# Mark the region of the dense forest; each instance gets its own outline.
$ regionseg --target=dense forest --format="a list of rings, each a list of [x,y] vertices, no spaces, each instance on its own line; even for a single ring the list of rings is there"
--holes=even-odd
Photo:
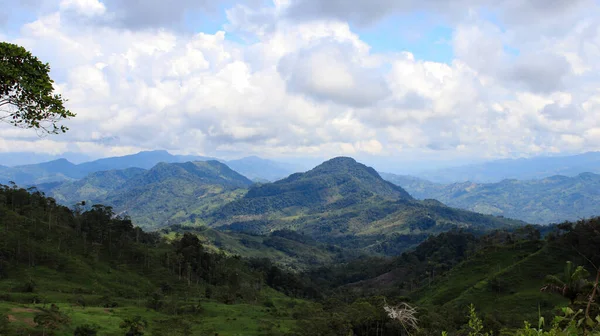
[[[457,229],[431,236],[421,244],[394,257],[374,253],[349,255],[346,260],[318,265],[301,271],[294,271],[268,259],[234,254],[205,243],[202,230],[169,230],[145,232],[128,218],[116,215],[109,206],[80,203],[72,208],[65,207],[33,188],[28,190],[13,185],[0,188],[0,335],[373,335],[483,335],[487,333],[529,335],[559,335],[592,334],[600,322],[596,291],[600,261],[600,218],[545,227],[528,226],[490,231]],[[274,237],[325,250],[333,246],[315,244],[310,238],[290,231],[279,231]]]

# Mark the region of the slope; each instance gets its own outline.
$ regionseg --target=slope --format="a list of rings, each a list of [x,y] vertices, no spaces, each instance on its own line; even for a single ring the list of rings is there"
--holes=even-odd
[[[592,217],[600,215],[600,209],[598,205],[600,201],[600,175],[589,173],[583,173],[573,177],[561,176],[554,176],[537,180],[505,180],[498,183],[483,184],[468,182],[445,185],[418,179],[390,174],[385,175],[388,180],[404,188],[417,198],[434,198],[450,206],[488,214],[499,215],[522,220],[532,223],[546,224]]]
[[[320,241],[385,253],[395,253],[416,244],[426,238],[428,234],[446,231],[453,227],[465,227],[494,228],[511,225],[520,225],[520,222],[449,208],[435,201],[415,201],[405,190],[382,179],[376,171],[350,158],[341,157],[330,160],[305,173],[297,173],[277,182],[251,187],[244,197],[225,205],[211,213],[203,220],[210,225],[226,230],[244,231],[264,234],[274,230],[285,229],[297,230]],[[386,245],[386,241],[390,242],[397,247]]]
[[[55,199],[62,204],[68,205],[72,205],[82,201],[93,202],[103,199],[109,193],[123,186],[123,184],[134,177],[144,173],[146,170],[139,168],[126,168],[128,169],[103,171],[91,173],[83,179],[69,182],[42,184],[37,186],[39,190],[44,192]]]
[[[128,180],[120,187],[109,193],[99,201],[105,204],[113,206],[118,213],[131,216],[141,227],[155,227],[178,223],[179,218],[188,218],[193,215],[199,215],[211,208],[239,197],[252,182],[218,161],[204,161],[202,162],[170,163],[160,163],[151,169]]]
[[[287,331],[294,325],[287,308],[303,301],[285,296],[284,292],[299,298],[311,292],[292,274],[279,269],[275,265],[250,261],[207,251],[194,235],[186,234],[167,241],[156,234],[143,232],[129,220],[117,217],[106,207],[96,207],[82,213],[75,213],[64,207],[54,204],[39,193],[29,193],[23,189],[0,188],[0,280],[0,318],[2,335],[73,335],[76,327],[92,323],[97,325],[99,335],[123,335],[128,331],[118,328],[123,321],[139,316],[148,322],[144,335],[260,335],[264,323],[272,324],[274,331]],[[54,321],[43,326],[36,326],[38,315]],[[268,307],[286,316],[272,314]]]

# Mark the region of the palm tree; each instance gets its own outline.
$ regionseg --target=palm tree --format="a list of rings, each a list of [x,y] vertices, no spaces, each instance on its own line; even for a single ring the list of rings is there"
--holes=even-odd
[[[541,291],[548,292],[557,293],[570,300],[570,303],[573,304],[579,295],[585,293],[590,284],[588,280],[589,272],[582,266],[577,266],[576,269],[571,261],[567,261],[562,279],[553,275],[548,275],[545,280],[546,284],[541,289]]]

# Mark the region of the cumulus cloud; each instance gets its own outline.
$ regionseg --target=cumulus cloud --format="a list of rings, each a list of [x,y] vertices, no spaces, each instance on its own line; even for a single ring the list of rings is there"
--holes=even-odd
[[[17,36],[11,36],[10,41],[23,45],[51,65],[57,90],[69,99],[68,107],[79,115],[68,123],[71,129],[67,134],[39,139],[27,131],[0,124],[0,151],[23,150],[58,152],[66,151],[100,155],[126,154],[140,150],[161,148],[184,153],[282,156],[286,155],[307,156],[359,155],[400,156],[424,152],[432,156],[507,156],[566,150],[580,151],[600,148],[600,77],[600,22],[594,14],[599,8],[584,1],[558,2],[554,9],[544,7],[542,2],[466,0],[451,3],[453,60],[436,62],[418,57],[409,50],[375,51],[351,28],[354,23],[369,24],[389,14],[419,10],[438,12],[449,5],[444,1],[349,1],[278,0],[269,5],[247,1],[228,8],[222,31],[207,33],[171,29],[194,11],[210,9],[214,2],[191,1],[157,2],[98,0],[55,0],[53,9],[22,25]],[[578,23],[562,29],[560,35],[549,18],[561,12],[580,19]],[[500,17],[503,23],[495,22],[476,10],[484,5]],[[530,25],[517,15],[530,12]],[[588,6],[586,14],[581,14],[581,6]],[[533,39],[528,27],[539,37]]]
[[[521,23],[532,24],[532,17],[545,23],[579,10],[586,6],[594,4],[593,0],[575,0],[571,1],[559,0],[535,0],[531,1],[517,0],[494,1],[490,0],[457,0],[453,1],[437,0],[356,0],[352,1],[338,0],[323,1],[319,0],[288,0],[285,13],[288,17],[300,20],[333,19],[352,22],[361,25],[371,24],[385,17],[400,13],[407,13],[424,10],[434,12],[454,20],[464,17],[472,10],[484,8],[496,11],[502,19],[508,23]]]
[[[384,80],[380,69],[365,64],[364,59],[370,55],[363,55],[349,43],[339,43],[334,40],[323,39],[316,45],[301,49],[285,56],[280,60],[279,69],[286,81],[288,89],[292,92],[305,94],[318,100],[334,102],[340,104],[359,107],[376,105],[381,100],[388,96],[390,92]]]

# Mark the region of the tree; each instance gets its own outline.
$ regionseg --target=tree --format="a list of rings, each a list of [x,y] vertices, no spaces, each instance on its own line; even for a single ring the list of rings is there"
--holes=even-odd
[[[125,336],[139,336],[144,335],[144,332],[148,326],[147,321],[140,316],[136,316],[132,318],[127,318],[120,324],[120,328],[127,330]]]
[[[27,128],[33,128],[44,133],[56,134],[66,132],[68,128],[59,124],[61,120],[76,116],[64,107],[65,99],[59,94],[54,94],[53,81],[49,75],[50,67],[47,63],[43,63],[23,47],[5,42],[0,42],[0,120],[7,122],[18,127]]]
[[[8,335],[11,333],[11,329],[10,322],[7,315],[0,314],[0,335]]]
[[[546,285],[540,289],[543,291],[557,293],[570,300],[570,303],[573,304],[579,295],[584,293],[590,285],[589,281],[587,279],[589,276],[589,272],[582,266],[575,267],[571,261],[567,261],[562,279],[553,275],[548,275],[546,278]]]
[[[59,311],[59,307],[52,303],[50,309],[40,308],[41,312],[37,313],[34,318],[34,322],[37,326],[42,328],[44,336],[47,330],[49,335],[51,335],[58,329],[65,325],[70,324],[70,318],[66,315]]]
[[[85,324],[77,327],[74,332],[74,336],[96,336],[98,332],[99,327],[96,325]]]

